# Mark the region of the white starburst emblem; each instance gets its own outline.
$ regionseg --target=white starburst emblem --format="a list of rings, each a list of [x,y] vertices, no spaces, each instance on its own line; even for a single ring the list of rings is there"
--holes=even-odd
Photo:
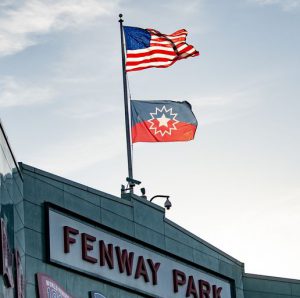
[[[176,119],[177,115],[177,113],[173,113],[172,108],[167,109],[164,105],[160,110],[157,106],[154,113],[150,113],[151,118],[147,121],[151,124],[149,129],[153,130],[155,135],[159,133],[162,137],[166,134],[171,135],[171,134],[173,130],[177,130],[176,125],[179,121]]]

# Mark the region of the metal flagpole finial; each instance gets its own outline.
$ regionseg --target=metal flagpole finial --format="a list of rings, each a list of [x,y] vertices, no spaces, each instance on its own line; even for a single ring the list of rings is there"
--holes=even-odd
[[[120,20],[119,21],[121,24],[123,22],[123,18],[122,20],[123,14],[121,12],[119,15]]]

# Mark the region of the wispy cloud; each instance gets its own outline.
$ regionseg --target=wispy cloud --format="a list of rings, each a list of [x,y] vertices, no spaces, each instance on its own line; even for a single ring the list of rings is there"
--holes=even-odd
[[[298,8],[300,8],[300,0],[249,0],[263,6],[270,5],[275,5],[280,6],[283,10],[288,11]]]
[[[38,35],[50,33],[53,31],[58,31],[84,25],[85,26],[96,20],[100,16],[109,14],[113,12],[117,4],[117,0],[106,1],[102,0],[28,0],[19,2],[22,4],[8,5],[6,1],[2,7],[2,11],[0,15],[0,55],[7,55],[16,53],[34,44],[38,43]]]
[[[67,175],[75,171],[83,169],[87,167],[103,161],[108,160],[118,155],[122,152],[122,148],[121,148],[115,144],[115,140],[121,138],[120,133],[121,129],[111,129],[109,133],[105,134],[104,132],[101,136],[89,135],[78,137],[71,136],[64,140],[43,148],[34,154],[30,163],[38,166],[48,171],[61,175]]]
[[[161,3],[162,7],[168,7],[168,9],[175,10],[173,11],[179,12],[182,14],[188,14],[186,15],[192,14],[199,13],[199,9],[202,7],[203,1],[201,0],[192,0],[188,1],[182,0],[173,0],[172,3],[168,2],[163,2]]]
[[[12,1],[10,0],[2,0],[0,3],[0,7],[6,7],[11,5],[12,3]]]
[[[267,75],[263,74],[258,78],[256,78],[244,85],[231,89],[217,92],[213,94],[203,95],[195,95],[188,98],[199,117],[199,121],[202,125],[206,125],[238,118],[242,117],[256,109],[261,103],[273,95],[272,91],[282,76],[276,73],[268,74]]]
[[[116,105],[110,104],[109,103],[97,102],[96,100],[86,101],[86,100],[83,102],[79,102],[75,105],[71,106],[69,105],[63,108],[61,108],[56,112],[64,117],[66,117],[76,119],[89,119],[93,118],[98,117],[101,115],[106,114],[106,115],[111,114],[111,115],[117,111],[115,110],[120,110],[120,107],[116,107]]]
[[[199,116],[199,122],[203,125],[207,125],[232,119],[238,117],[248,111],[256,102],[255,98],[250,92],[246,91],[242,91],[230,92],[222,94],[203,97],[195,97],[191,99],[191,102],[195,111]]]
[[[245,92],[239,91],[238,92],[228,93],[229,94],[211,96],[203,97],[199,98],[196,100],[194,105],[200,107],[222,107],[227,106],[244,97],[245,96]]]
[[[55,94],[54,90],[49,87],[39,87],[23,82],[16,81],[13,77],[5,77],[0,79],[0,107],[3,108],[11,107],[24,106],[36,104],[41,104],[46,103],[50,101],[54,98]]]

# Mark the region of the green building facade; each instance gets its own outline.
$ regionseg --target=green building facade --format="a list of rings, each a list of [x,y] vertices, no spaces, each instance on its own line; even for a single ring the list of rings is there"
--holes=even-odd
[[[0,297],[55,298],[63,297],[84,298],[91,297],[130,298],[147,297],[248,298],[292,298],[300,297],[300,281],[273,277],[246,274],[242,263],[169,220],[165,216],[165,209],[138,196],[127,194],[121,197],[116,197],[27,165],[16,162],[1,124],[1,156],[0,160],[1,174],[1,256]]]

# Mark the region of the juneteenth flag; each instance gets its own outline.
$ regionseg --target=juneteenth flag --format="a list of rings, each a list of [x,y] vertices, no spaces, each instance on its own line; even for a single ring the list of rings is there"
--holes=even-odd
[[[124,30],[126,45],[126,52],[127,56],[126,63],[126,72],[135,71],[153,67],[164,68],[170,66],[179,60],[190,57],[198,56],[199,53],[193,46],[186,43],[186,37],[188,33],[184,28],[169,35],[163,34],[156,30],[152,29],[143,29],[135,27],[123,26]]]
[[[145,101],[131,100],[131,125],[132,143],[141,142],[164,142],[185,141],[193,140],[197,127],[197,121],[192,111],[191,106],[187,101],[180,102],[167,100],[151,101]]]

